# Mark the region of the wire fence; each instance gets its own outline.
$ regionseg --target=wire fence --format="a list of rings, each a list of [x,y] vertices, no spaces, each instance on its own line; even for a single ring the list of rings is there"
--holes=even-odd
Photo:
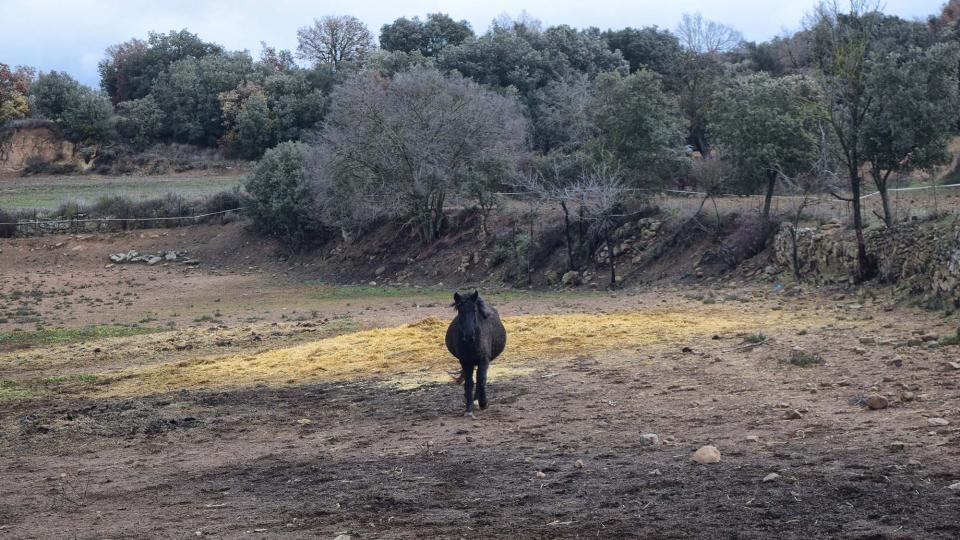
[[[177,227],[189,224],[195,224],[209,222],[219,215],[219,221],[223,222],[240,216],[244,208],[239,207],[232,209],[186,216],[175,216],[120,218],[111,217],[103,218],[91,218],[81,214],[69,219],[46,219],[34,216],[34,219],[0,222],[0,227],[14,227],[17,235],[33,235],[93,232],[101,232],[113,230],[143,229],[152,228]]]

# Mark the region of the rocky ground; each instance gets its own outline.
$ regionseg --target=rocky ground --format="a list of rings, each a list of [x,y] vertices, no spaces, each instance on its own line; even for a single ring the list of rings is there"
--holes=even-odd
[[[6,241],[0,245],[0,294],[33,322],[3,322],[30,330],[98,324],[133,325],[151,333],[50,343],[25,339],[0,345],[0,538],[324,538],[521,537],[772,538],[955,538],[960,536],[960,378],[955,318],[897,303],[886,289],[823,289],[721,280],[702,285],[603,292],[491,293],[502,315],[667,312],[697,321],[750,319],[716,332],[700,326],[664,334],[641,345],[561,349],[539,356],[508,357],[491,369],[491,408],[472,420],[460,416],[461,388],[445,383],[395,384],[383,374],[221,388],[187,387],[162,393],[147,385],[121,396],[103,397],[104,382],[125,369],[242,357],[368,328],[396,326],[451,314],[442,289],[338,288],[306,280],[303,268],[258,253],[257,246],[235,249],[230,229],[212,228],[79,239],[71,237]],[[199,263],[111,264],[107,256],[133,249],[143,253],[184,252]]]

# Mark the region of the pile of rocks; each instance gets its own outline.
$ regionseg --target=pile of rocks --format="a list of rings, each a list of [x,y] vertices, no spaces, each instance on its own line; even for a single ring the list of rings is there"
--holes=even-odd
[[[946,222],[920,223],[903,223],[892,229],[880,229],[868,231],[866,238],[868,253],[876,257],[881,281],[894,284],[898,293],[921,296],[924,303],[931,307],[960,306],[960,219]],[[798,265],[804,279],[821,282],[834,283],[852,280],[857,266],[857,252],[852,232],[838,223],[829,223],[816,228],[798,228],[796,232]],[[784,224],[774,239],[773,254],[777,266],[792,270],[793,266],[792,224]]]
[[[664,222],[654,218],[644,218],[634,222],[627,222],[615,232],[616,241],[613,247],[614,256],[618,258],[625,254],[633,255],[632,262],[636,264],[642,261],[642,254],[656,238]],[[606,245],[599,248],[594,255],[595,261],[599,264],[606,264],[609,256]]]
[[[184,264],[193,265],[200,263],[194,259],[189,258],[184,252],[168,251],[157,253],[140,253],[134,250],[131,250],[125,253],[116,253],[109,256],[110,261],[115,264],[141,263],[151,266],[158,264],[162,262],[173,263],[179,262]]]

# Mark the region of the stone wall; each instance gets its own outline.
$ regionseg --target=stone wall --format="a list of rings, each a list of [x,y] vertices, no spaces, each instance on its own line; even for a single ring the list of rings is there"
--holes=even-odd
[[[960,307],[960,220],[952,218],[944,221],[900,224],[894,230],[880,229],[866,232],[868,253],[876,258],[879,270],[878,281],[893,284],[898,293],[921,297],[924,304],[933,307]],[[797,228],[797,253],[802,279],[824,283],[851,282],[857,262],[854,234],[836,222],[815,228]],[[793,259],[792,224],[782,224],[773,244],[773,257],[776,265],[793,273]]]

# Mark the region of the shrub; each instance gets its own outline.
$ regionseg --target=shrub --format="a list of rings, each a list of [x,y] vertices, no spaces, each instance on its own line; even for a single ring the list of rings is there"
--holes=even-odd
[[[11,238],[15,236],[17,228],[16,224],[17,220],[15,216],[1,209],[0,210],[0,238]]]
[[[48,161],[39,156],[31,156],[27,158],[24,168],[21,172],[21,176],[40,175],[55,175],[72,174],[77,172],[77,166],[73,163],[58,163],[55,161]]]
[[[248,195],[248,211],[257,229],[266,234],[276,237],[293,249],[298,249],[313,241],[322,230],[320,223],[311,216],[314,200],[305,169],[305,165],[310,149],[306,144],[295,142],[285,142],[267,151],[258,163],[254,172],[246,184]]]
[[[806,367],[825,363],[824,359],[819,355],[810,353],[801,349],[794,349],[791,353],[789,359],[790,364],[801,367]]]

